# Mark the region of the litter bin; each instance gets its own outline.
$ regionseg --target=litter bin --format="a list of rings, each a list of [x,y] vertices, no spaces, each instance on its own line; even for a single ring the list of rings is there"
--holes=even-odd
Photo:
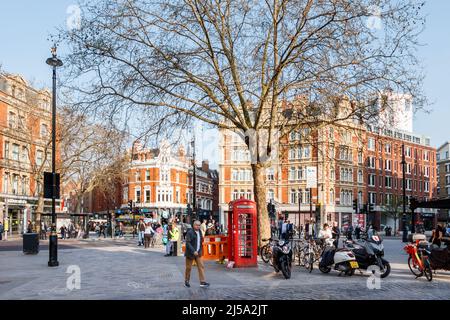
[[[23,250],[24,254],[38,254],[39,250],[39,234],[37,233],[24,233],[23,236]]]
[[[174,256],[178,256],[178,241],[172,241],[172,251],[171,255]]]

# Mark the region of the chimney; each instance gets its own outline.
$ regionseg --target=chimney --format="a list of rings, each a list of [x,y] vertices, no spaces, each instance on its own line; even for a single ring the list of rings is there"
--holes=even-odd
[[[202,163],[202,170],[205,171],[209,171],[209,161],[207,160],[203,160]]]

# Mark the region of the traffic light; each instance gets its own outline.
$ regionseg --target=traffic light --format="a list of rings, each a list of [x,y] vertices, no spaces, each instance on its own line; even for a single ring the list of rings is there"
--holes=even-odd
[[[365,203],[361,209],[361,213],[367,213],[368,205],[366,204]]]
[[[353,209],[356,213],[358,210],[358,202],[356,198],[354,201],[353,199]]]
[[[275,218],[276,208],[275,210],[275,205],[270,202],[270,203],[267,204],[267,208],[269,217],[274,218]]]
[[[133,212],[133,202],[134,201],[130,200],[128,201],[128,205],[130,212]]]
[[[374,205],[375,204],[371,203],[369,205],[369,212],[374,212]]]

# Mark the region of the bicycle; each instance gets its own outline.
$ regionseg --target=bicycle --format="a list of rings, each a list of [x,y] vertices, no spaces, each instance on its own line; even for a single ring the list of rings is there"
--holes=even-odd
[[[262,239],[263,242],[269,241],[269,242],[260,248],[260,254],[261,258],[265,263],[269,263],[272,257],[273,251],[273,247],[278,241],[271,238],[269,239]]]
[[[408,259],[408,266],[411,272],[418,278],[424,275],[428,281],[432,281],[432,271],[430,262],[429,257],[430,252],[426,249],[424,247],[420,247],[420,240],[416,240],[416,242],[408,244],[403,248],[409,256]]]

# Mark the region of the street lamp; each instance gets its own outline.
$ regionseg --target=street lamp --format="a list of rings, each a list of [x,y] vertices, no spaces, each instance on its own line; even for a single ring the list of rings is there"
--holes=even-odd
[[[404,242],[408,242],[408,237],[406,223],[407,219],[406,218],[406,170],[405,149],[405,145],[403,142],[402,147],[402,160],[403,180],[403,213],[402,217],[403,233],[403,237],[402,241]]]
[[[53,67],[53,71],[52,114],[52,220],[51,233],[49,239],[49,256],[48,267],[54,267],[59,265],[57,258],[57,242],[56,219],[56,167],[55,163],[56,153],[56,68],[62,66],[63,62],[58,58],[56,53],[57,49],[56,45],[54,45],[51,50],[52,56],[45,61],[49,66]]]

